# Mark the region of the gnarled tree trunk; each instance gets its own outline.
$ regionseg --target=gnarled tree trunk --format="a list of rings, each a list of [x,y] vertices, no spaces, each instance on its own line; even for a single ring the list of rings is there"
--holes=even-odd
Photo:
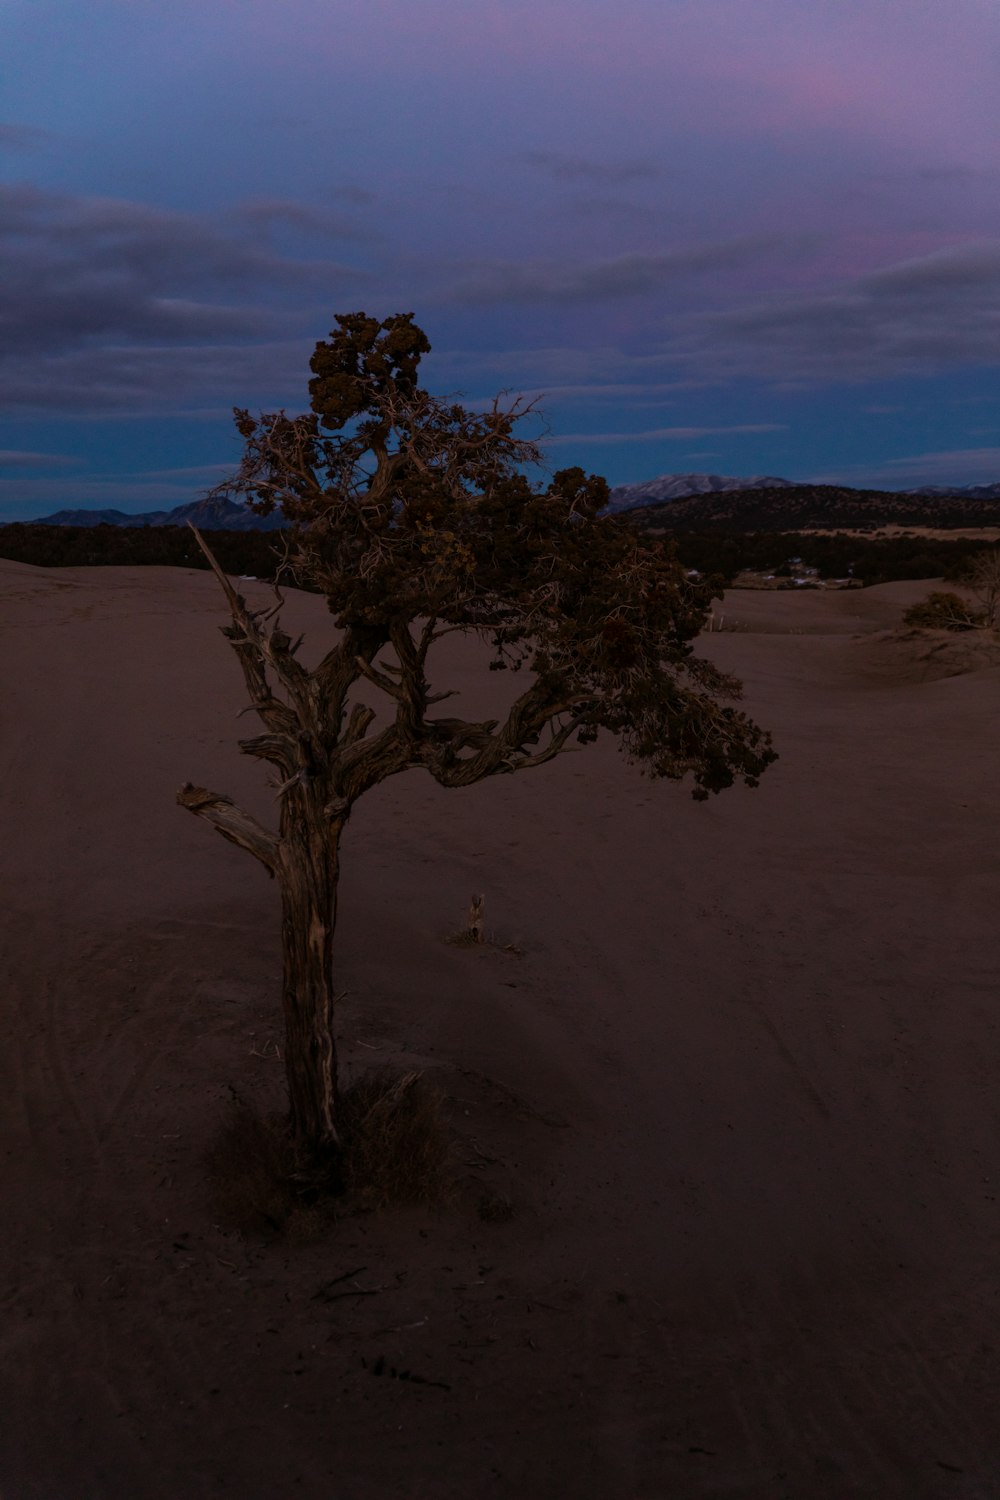
[[[281,890],[283,979],[282,996],[285,1030],[285,1063],[293,1138],[312,1156],[324,1157],[339,1152],[337,1059],[334,1029],[333,942],[336,921],[341,823],[332,824],[317,789],[307,786],[288,789],[282,808],[277,874]]]

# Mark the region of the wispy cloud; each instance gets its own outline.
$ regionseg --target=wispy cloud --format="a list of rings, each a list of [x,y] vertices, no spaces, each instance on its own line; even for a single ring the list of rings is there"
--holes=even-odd
[[[657,164],[647,160],[602,161],[552,150],[539,149],[520,153],[517,159],[529,165],[540,169],[555,179],[575,184],[585,184],[597,186],[618,185],[638,180],[654,178],[660,174]]]
[[[0,396],[9,408],[100,410],[218,396],[219,389],[237,393],[295,328],[310,328],[305,306],[338,293],[354,298],[367,273],[332,259],[298,258],[275,250],[268,241],[267,226],[278,218],[294,223],[299,206],[278,199],[252,203],[233,215],[184,214],[129,200],[56,193],[21,184],[0,186]],[[303,208],[300,221],[311,228],[326,224],[325,215]],[[284,359],[271,372],[280,381]]]
[[[42,148],[56,139],[54,133],[34,126],[0,121],[0,151],[6,150],[21,152],[31,152]]]
[[[63,468],[76,466],[84,462],[81,458],[70,455],[20,450],[5,449],[0,451],[0,469],[22,469]]]
[[[144,483],[155,480],[164,480],[193,481],[198,479],[210,482],[232,472],[233,465],[228,463],[213,463],[172,468],[121,472],[111,476],[95,475],[95,479],[109,479],[115,482],[126,481],[140,481]]]
[[[664,441],[686,441],[712,435],[762,434],[789,430],[785,424],[738,424],[729,426],[677,427],[660,428],[632,433],[611,432],[597,433],[582,433],[559,435],[543,441],[543,447],[589,444],[631,444]]]
[[[883,465],[885,472],[896,474],[901,478],[914,478],[926,476],[925,482],[955,482],[954,474],[972,475],[989,482],[1000,482],[1000,446],[932,451],[890,460]],[[969,483],[975,482],[974,477],[962,481]]]
[[[0,360],[0,402],[8,411],[41,412],[61,411],[67,419],[89,414],[134,416],[176,412],[183,402],[189,415],[226,416],[233,405],[300,405],[303,399],[303,376],[313,340],[305,337],[301,342],[265,341],[255,344],[116,344],[49,354],[44,349],[15,360]]]
[[[239,202],[232,211],[232,216],[237,222],[265,230],[290,229],[304,235],[352,241],[372,240],[372,234],[354,220],[293,200],[276,197],[255,197]]]
[[[458,279],[450,295],[452,300],[469,303],[540,302],[554,304],[589,302],[654,293],[682,278],[739,267],[757,260],[774,248],[778,237],[769,235],[745,237],[657,254],[631,253],[584,263],[576,261],[513,261],[488,263],[471,269]]]
[[[828,472],[813,474],[813,482],[822,482],[879,486],[891,489],[929,484],[954,485],[1000,482],[1000,447],[986,447],[938,450],[916,453],[872,464],[849,464]]]
[[[809,295],[781,296],[725,312],[693,315],[671,347],[679,362],[695,371],[709,368],[723,378],[761,377],[778,381],[813,383],[836,381],[857,382],[937,373],[965,365],[997,364],[1000,327],[1000,240],[948,249],[862,276],[828,291]]]

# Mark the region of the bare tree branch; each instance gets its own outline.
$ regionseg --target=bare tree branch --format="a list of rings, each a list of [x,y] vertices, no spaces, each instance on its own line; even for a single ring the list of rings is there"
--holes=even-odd
[[[278,868],[279,854],[279,839],[233,802],[228,796],[186,783],[177,793],[178,804],[211,823],[224,838],[246,850],[263,863],[272,877]]]

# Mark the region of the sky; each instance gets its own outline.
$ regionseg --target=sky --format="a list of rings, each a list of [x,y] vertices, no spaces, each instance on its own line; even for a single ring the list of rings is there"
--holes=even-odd
[[[66,507],[154,510],[195,500],[236,466],[240,449],[231,408],[305,410],[310,352],[340,312],[413,313],[433,345],[420,373],[429,390],[477,405],[503,390],[537,399],[548,468],[579,465],[617,485],[680,471],[882,486],[1000,482],[1000,0],[520,0],[10,0],[0,3],[0,521],[26,520]]]

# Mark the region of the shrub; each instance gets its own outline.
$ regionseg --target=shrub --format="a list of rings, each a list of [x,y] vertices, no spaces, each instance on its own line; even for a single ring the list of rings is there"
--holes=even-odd
[[[248,1235],[305,1240],[313,1237],[340,1211],[382,1209],[395,1206],[442,1203],[451,1185],[447,1170],[449,1143],[441,1115],[441,1096],[416,1070],[400,1075],[384,1068],[361,1076],[341,1094],[343,1149],[335,1177],[320,1178],[313,1165],[304,1171],[284,1114],[266,1114],[233,1092],[229,1113],[205,1158],[217,1210],[226,1225]]]
[[[377,1070],[360,1076],[342,1095],[341,1104],[345,1146],[343,1162],[344,1190],[354,1207],[376,1209],[398,1205],[442,1202],[448,1191],[448,1141],[440,1113],[441,1095],[416,1071],[397,1076],[389,1070]]]
[[[966,631],[981,627],[984,622],[982,614],[974,609],[956,593],[937,590],[907,610],[903,616],[904,623],[918,628]]]
[[[248,1235],[284,1235],[295,1228],[293,1221],[309,1212],[295,1186],[296,1159],[286,1123],[282,1115],[266,1115],[233,1092],[231,1106],[221,1129],[205,1158],[216,1207],[226,1225]]]

